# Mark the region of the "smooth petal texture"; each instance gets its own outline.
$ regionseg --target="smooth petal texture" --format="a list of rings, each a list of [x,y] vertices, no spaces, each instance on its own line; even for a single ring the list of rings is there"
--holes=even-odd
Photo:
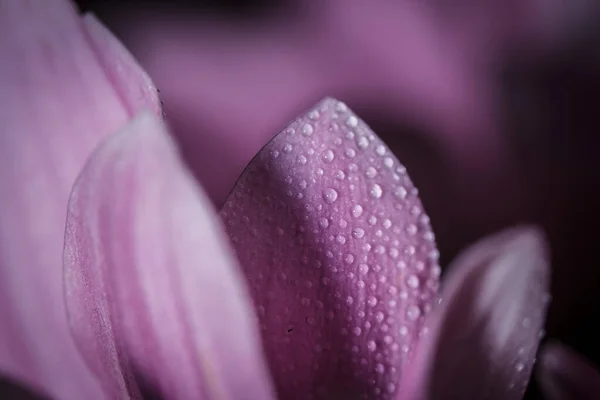
[[[543,235],[533,228],[514,228],[484,239],[469,248],[451,265],[442,290],[442,302],[431,315],[426,327],[428,334],[423,337],[408,370],[402,380],[399,399],[405,400],[462,399],[476,399],[521,400],[528,383],[545,320],[545,314],[548,303],[549,268]]]
[[[62,292],[62,252],[67,199],[77,174],[97,143],[107,134],[112,133],[129,119],[129,110],[158,103],[151,90],[133,99],[129,96],[133,91],[121,91],[107,79],[107,72],[98,61],[99,52],[93,50],[90,41],[95,35],[89,35],[69,3],[64,1],[1,0],[0,5],[0,172],[0,320],[0,373],[10,376],[60,400],[96,399],[102,396],[98,385],[78,354],[68,330]],[[125,57],[122,49],[113,49],[111,57],[120,57],[122,70],[140,71],[129,56]],[[128,73],[129,87],[139,85],[148,88],[149,82],[140,74]]]
[[[147,386],[164,399],[273,399],[261,352],[258,331],[242,281],[216,217],[212,214],[210,204],[180,160],[163,124],[150,114],[142,114],[123,131],[111,138],[95,153],[75,184],[69,204],[64,252],[66,299],[73,334],[85,358],[100,378],[111,399],[147,398]]]
[[[415,188],[403,167],[380,139],[342,103],[332,99],[325,99],[290,125],[261,150],[239,179],[220,213],[248,280],[261,323],[263,342],[281,399],[352,399],[356,398],[385,399],[395,398],[396,385],[423,321],[434,300],[440,271],[434,237]]]
[[[600,397],[600,371],[587,360],[569,348],[562,344],[554,342],[544,345],[541,350],[540,361],[537,368],[536,376],[547,400],[592,400]]]

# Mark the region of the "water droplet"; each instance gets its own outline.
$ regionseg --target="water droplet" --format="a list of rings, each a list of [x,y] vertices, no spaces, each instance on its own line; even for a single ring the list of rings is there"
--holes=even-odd
[[[413,256],[416,252],[416,250],[415,246],[411,245],[407,245],[404,251],[405,254],[409,256]]]
[[[383,342],[389,345],[393,343],[393,339],[392,336],[388,335],[386,335],[383,340],[385,341]]]
[[[393,247],[391,247],[388,253],[391,258],[396,259],[398,257],[399,253],[397,248]]]
[[[332,150],[328,149],[323,152],[322,157],[325,162],[331,162],[334,160],[335,156]]]
[[[301,300],[301,304],[304,306],[309,306],[310,304],[310,299],[306,298],[302,298]]]
[[[347,264],[351,264],[353,263],[355,259],[354,255],[350,253],[345,256],[345,261]]]
[[[416,225],[411,223],[411,224],[408,225],[406,229],[407,233],[412,236],[416,234],[418,229]]]
[[[370,339],[367,343],[367,347],[369,351],[374,352],[377,348],[375,341],[371,340]]]
[[[393,166],[393,159],[390,157],[385,157],[383,162],[385,167],[390,168],[394,167]]]
[[[415,289],[416,289],[419,287],[420,283],[419,278],[415,275],[409,275],[409,277],[407,279],[407,284],[410,288]]]
[[[384,322],[383,321],[385,317],[383,313],[384,312],[379,311],[375,314],[375,318],[378,323]]]
[[[376,147],[376,153],[380,156],[384,156],[386,152],[386,150],[385,146],[381,144]]]
[[[318,119],[320,114],[318,110],[311,110],[308,115],[309,118],[313,120],[317,120]]]
[[[338,101],[336,105],[335,110],[339,112],[344,112],[348,111],[346,104],[340,101]]]
[[[353,217],[358,218],[363,214],[363,207],[359,204],[357,204],[352,207],[352,211],[351,212]]]
[[[366,169],[365,174],[368,178],[373,178],[377,175],[377,171],[374,167],[370,166]]]
[[[396,389],[396,387],[394,383],[391,382],[387,384],[387,389],[388,393],[394,393]]]
[[[306,156],[302,155],[301,155],[299,156],[298,156],[297,160],[298,164],[303,165],[307,163],[307,159]]]
[[[382,224],[384,228],[389,229],[392,225],[392,223],[390,219],[385,219]]]
[[[365,231],[361,228],[354,228],[352,232],[353,237],[359,239],[365,236]]]
[[[354,158],[356,154],[355,150],[351,148],[347,148],[345,151],[345,155],[349,158]]]
[[[336,237],[336,241],[337,243],[342,245],[346,243],[346,238],[342,235],[337,235]]]
[[[362,274],[367,274],[369,270],[369,268],[367,264],[362,263],[362,264],[359,265],[359,272]]]
[[[346,121],[347,126],[354,128],[358,126],[358,119],[356,116],[352,115],[348,117],[348,118]]]
[[[327,228],[329,225],[329,221],[328,219],[323,217],[323,218],[320,219],[319,223],[322,228]]]
[[[408,328],[405,326],[401,326],[399,329],[399,331],[400,335],[405,336],[408,334]]]
[[[377,218],[373,215],[369,217],[368,221],[369,225],[374,226],[377,222]]]
[[[323,196],[325,200],[328,204],[330,204],[336,201],[338,197],[338,194],[336,190],[331,188],[328,188],[324,190]]]
[[[383,374],[385,372],[385,368],[382,363],[377,363],[375,367],[376,372],[379,374]]]
[[[386,250],[384,245],[377,245],[375,248],[375,253],[379,255],[380,255],[384,254]]]
[[[353,163],[348,165],[348,170],[351,172],[356,172],[358,170],[358,166],[355,164]]]
[[[362,329],[359,327],[355,327],[354,329],[353,327],[353,332],[355,336],[360,336],[362,332]]]
[[[394,191],[394,195],[399,199],[404,200],[406,197],[408,193],[406,189],[402,186],[400,186]]]
[[[338,170],[336,173],[336,178],[339,180],[344,180],[345,178],[345,174],[342,170]]]
[[[517,362],[515,366],[515,370],[518,372],[519,372],[523,371],[525,367],[524,363],[520,362]]]
[[[370,196],[377,199],[381,198],[383,192],[381,186],[377,184],[374,184],[371,188],[369,192]]]
[[[421,315],[421,311],[419,307],[416,305],[409,305],[407,309],[407,316],[409,319],[409,320],[413,321],[417,320],[420,316]]]
[[[303,125],[302,130],[303,135],[308,136],[312,135],[314,131],[314,130],[313,126],[309,123],[307,123]]]
[[[293,146],[291,144],[287,143],[286,143],[283,148],[284,149],[282,149],[284,153],[289,153],[293,150]]]
[[[352,305],[354,302],[354,298],[350,296],[349,295],[346,299],[346,304],[348,305]]]
[[[369,142],[367,138],[363,136],[360,136],[357,140],[357,144],[358,148],[362,150],[366,149],[369,145]]]
[[[367,300],[367,304],[372,307],[376,306],[378,301],[377,302],[377,298],[373,296],[369,296]]]

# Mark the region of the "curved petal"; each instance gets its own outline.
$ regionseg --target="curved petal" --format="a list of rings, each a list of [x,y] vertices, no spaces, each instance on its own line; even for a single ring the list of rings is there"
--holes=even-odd
[[[514,228],[484,239],[474,245],[458,258],[450,268],[450,274],[444,282],[441,305],[433,312],[427,323],[428,334],[420,341],[415,356],[410,363],[409,373],[403,377],[399,399],[406,400],[437,399],[521,399],[528,383],[545,320],[545,314],[548,301],[549,269],[542,233],[530,228]]]
[[[166,399],[272,399],[272,393],[260,350],[260,341],[247,295],[216,218],[212,215],[209,203],[181,162],[164,126],[151,114],[142,114],[123,131],[110,139],[95,153],[75,184],[69,204],[64,252],[66,299],[72,331],[81,351],[106,388],[110,398],[141,399],[149,386]]]
[[[452,159],[461,162],[478,157],[473,147],[484,148],[487,156],[478,158],[479,166],[496,155],[503,141],[490,126],[493,110],[485,75],[476,69],[470,54],[454,41],[450,41],[428,6],[417,2],[368,2],[350,1],[324,1],[314,5],[302,4],[299,11],[270,20],[258,28],[220,25],[213,20],[188,20],[181,15],[166,19],[162,15],[134,13],[135,22],[122,27],[131,48],[163,90],[166,112],[191,167],[216,203],[221,205],[231,187],[251,158],[278,128],[294,117],[297,109],[307,107],[327,94],[343,97],[351,106],[366,108],[379,115],[383,112],[395,122],[410,122],[426,131],[436,133],[435,139],[461,156]]]
[[[90,41],[96,35],[87,33],[68,1],[2,0],[0,7],[0,215],[0,365],[0,372],[41,389],[53,397],[63,400],[95,399],[101,397],[99,386],[80,358],[69,334],[62,294],[62,248],[68,195],[77,174],[93,149],[102,138],[126,123],[130,116],[128,112],[157,102],[153,90],[131,99],[134,91],[120,92],[107,78],[107,70],[100,65],[98,57],[103,52],[93,51]],[[122,48],[113,47],[110,57],[117,57],[123,70],[130,71],[127,82],[130,87],[150,85],[130,56],[125,56]]]
[[[393,398],[398,377],[437,289],[439,269],[433,234],[417,193],[404,168],[379,138],[343,104],[332,99],[325,99],[268,143],[254,159],[236,184],[221,213],[234,246],[250,284],[262,327],[263,341],[280,396],[285,399],[332,398]]]
[[[540,361],[537,368],[536,375],[547,400],[588,400],[597,399],[600,395],[600,371],[580,355],[564,345],[555,342],[544,345],[541,350]]]

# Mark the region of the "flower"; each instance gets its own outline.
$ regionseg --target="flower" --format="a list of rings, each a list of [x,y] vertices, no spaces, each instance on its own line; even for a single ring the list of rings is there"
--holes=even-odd
[[[65,242],[66,300],[74,337],[89,365],[99,376],[111,398],[139,398],[146,388],[139,386],[138,377],[166,398],[275,398],[269,375],[273,378],[279,398],[482,398],[521,398],[528,381],[544,321],[548,270],[541,234],[527,227],[506,232],[479,242],[459,259],[444,284],[441,306],[436,303],[440,270],[432,232],[414,188],[400,163],[366,125],[342,103],[326,98],[268,143],[254,159],[234,187],[221,213],[236,258],[206,197],[181,160],[161,121],[144,113],[97,150],[75,184],[69,204]]]
[[[541,234],[532,228],[518,228],[481,241],[456,261],[443,283],[442,303],[437,304],[439,267],[433,236],[416,191],[398,160],[358,117],[336,100],[326,99],[280,134],[261,151],[239,180],[220,215],[226,224],[224,229],[199,185],[189,172],[161,119],[154,86],[120,44],[91,16],[81,22],[65,2],[39,4],[23,1],[3,3],[0,73],[3,81],[1,123],[9,134],[3,136],[0,243],[2,247],[0,313],[5,327],[0,333],[0,370],[59,399],[139,398],[153,391],[167,398],[275,398],[275,389],[282,398],[357,396],[410,399],[491,395],[519,399],[528,380],[544,319],[548,267]],[[64,276],[60,270],[65,219]]]

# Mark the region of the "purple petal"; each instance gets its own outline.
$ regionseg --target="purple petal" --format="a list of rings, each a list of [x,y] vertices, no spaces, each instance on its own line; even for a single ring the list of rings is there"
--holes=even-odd
[[[429,310],[438,285],[439,268],[433,234],[417,193],[404,168],[379,138],[342,103],[326,98],[268,143],[252,161],[233,189],[221,213],[246,276],[259,314],[266,353],[282,399],[328,398],[393,398],[398,380],[424,318]]]
[[[590,400],[597,399],[600,395],[600,371],[587,360],[564,345],[556,343],[550,343],[542,347],[540,359],[536,375],[547,400]]]
[[[66,300],[73,334],[85,358],[100,378],[110,398],[142,398],[143,386],[150,385],[165,399],[271,399],[272,393],[260,350],[258,331],[237,268],[206,198],[183,165],[162,123],[149,114],[143,114],[123,131],[110,139],[96,152],[75,185],[69,204],[65,243],[65,270]]]
[[[466,251],[450,268],[450,274],[444,282],[442,293],[443,303],[432,313],[427,325],[428,334],[421,340],[410,366],[409,373],[403,377],[400,391],[402,400],[438,399],[521,399],[529,380],[544,323],[548,299],[549,269],[542,235],[538,231],[528,228],[520,228],[505,231],[482,240]]]
[[[62,250],[67,199],[75,178],[89,155],[100,140],[126,123],[130,116],[129,111],[156,104],[154,93],[149,91],[133,100],[130,96],[133,91],[122,91],[106,79],[107,71],[98,62],[99,52],[92,49],[90,42],[96,40],[94,33],[86,34],[81,21],[67,1],[3,0],[0,8],[0,228],[0,372],[38,388],[55,398],[63,400],[97,399],[101,396],[100,388],[78,354],[68,330],[63,300],[62,269]],[[136,71],[140,74],[128,73],[128,87],[150,86],[138,66],[119,49],[112,46],[111,57],[117,57],[124,71]]]

